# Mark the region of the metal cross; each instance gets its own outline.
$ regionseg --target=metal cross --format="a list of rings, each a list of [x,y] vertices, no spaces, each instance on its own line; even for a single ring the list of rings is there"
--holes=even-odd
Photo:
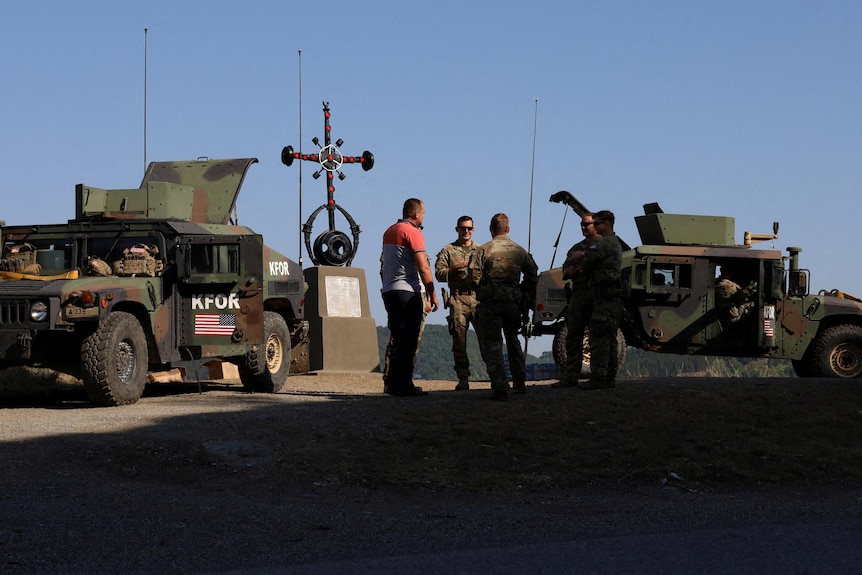
[[[340,171],[341,165],[359,163],[364,171],[369,171],[374,166],[374,155],[369,151],[364,151],[361,156],[343,156],[339,149],[344,140],[338,139],[333,146],[331,142],[330,110],[328,102],[323,102],[324,122],[324,145],[320,146],[319,138],[315,137],[311,140],[320,150],[315,154],[305,154],[294,151],[292,146],[284,147],[281,154],[282,163],[289,167],[295,159],[317,162],[321,168],[312,174],[313,178],[318,179],[324,172],[326,176],[327,202],[316,209],[303,226],[306,248],[315,265],[350,266],[358,248],[360,229],[348,212],[334,201],[334,177],[337,172],[339,180],[343,181],[347,176]],[[313,221],[324,208],[328,210],[329,230],[317,237],[312,248],[310,238]],[[335,229],[335,209],[340,211],[350,224],[353,240],[352,244],[346,234]]]

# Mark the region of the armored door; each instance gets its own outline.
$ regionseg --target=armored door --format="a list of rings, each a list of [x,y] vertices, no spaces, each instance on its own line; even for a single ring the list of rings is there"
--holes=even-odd
[[[632,264],[631,297],[635,319],[639,324],[646,342],[664,351],[675,353],[694,353],[708,341],[710,325],[715,321],[709,312],[711,308],[712,278],[710,263],[706,260],[690,257],[654,255],[636,259]]]
[[[262,263],[262,238],[257,234],[232,236],[210,236],[185,240],[178,248],[178,275],[177,321],[179,346],[188,350],[193,357],[225,357],[243,355],[249,345],[262,343],[264,334],[263,322]]]

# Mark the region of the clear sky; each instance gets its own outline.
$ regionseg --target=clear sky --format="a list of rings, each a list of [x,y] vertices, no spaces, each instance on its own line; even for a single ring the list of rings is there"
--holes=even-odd
[[[386,323],[379,291],[378,261],[382,231],[399,217],[403,200],[414,195],[426,202],[425,236],[432,256],[455,236],[454,223],[462,213],[475,217],[478,241],[487,241],[490,216],[501,211],[510,215],[513,239],[530,248],[541,270],[549,267],[565,209],[546,200],[555,191],[567,189],[591,209],[611,209],[617,214],[619,236],[636,245],[634,218],[647,202],[659,202],[666,212],[735,216],[737,242],[746,230],[766,234],[777,220],[782,225],[775,247],[802,246],[801,264],[812,270],[812,291],[836,288],[862,297],[862,276],[858,264],[862,115],[862,2],[821,0],[621,1],[340,1],[318,2],[189,0],[31,1],[5,3],[0,26],[2,214],[9,224],[62,222],[74,216],[74,185],[80,183],[103,188],[138,187],[144,170],[144,69],[146,32],[147,161],[255,157],[238,203],[239,222],[263,233],[268,244],[308,266],[312,264],[301,243],[300,225],[326,200],[324,179],[312,180],[313,164],[304,162],[300,194],[298,162],[288,169],[279,162],[283,145],[314,152],[313,136],[323,139],[322,101],[330,102],[333,141],[341,137],[345,156],[372,150],[376,163],[370,172],[346,165],[334,196],[362,228],[355,266],[366,270],[373,314],[379,326]],[[580,236],[570,212],[554,264]],[[324,213],[315,221],[312,240],[329,227]],[[530,345],[531,352],[550,348],[547,336]],[[445,323],[443,310],[429,317],[430,323]],[[338,219],[335,228],[350,233],[346,220]]]

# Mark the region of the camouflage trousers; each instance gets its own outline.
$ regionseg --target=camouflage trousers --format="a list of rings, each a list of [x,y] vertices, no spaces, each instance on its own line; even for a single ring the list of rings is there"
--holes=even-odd
[[[459,294],[450,296],[449,305],[449,316],[447,317],[448,329],[452,339],[452,349],[454,360],[454,369],[459,380],[467,379],[471,376],[469,359],[467,353],[467,335],[471,322],[476,330],[476,318],[477,300],[474,294]]]
[[[526,379],[525,357],[518,336],[521,318],[519,304],[512,302],[495,300],[486,302],[481,300],[477,307],[475,323],[482,357],[486,365],[493,391],[508,392],[508,379],[506,373],[506,362],[503,352],[503,339],[505,338],[509,366],[514,384],[524,383]]]
[[[566,364],[562,376],[563,381],[575,382],[582,374],[584,350],[584,335],[593,310],[593,297],[592,290],[577,290],[572,293],[568,303],[566,319],[567,334],[566,341]]]
[[[611,379],[615,377],[618,369],[617,342],[617,334],[623,313],[623,304],[621,299],[617,298],[594,298],[592,313],[588,325],[590,333],[590,364],[592,376],[599,379]]]

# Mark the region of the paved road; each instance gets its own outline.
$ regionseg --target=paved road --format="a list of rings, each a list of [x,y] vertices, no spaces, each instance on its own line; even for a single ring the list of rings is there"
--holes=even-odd
[[[862,572],[862,519],[825,522],[761,525],[728,529],[707,529],[684,533],[661,533],[539,544],[374,558],[292,567],[271,566],[263,569],[230,571],[236,575],[356,575],[372,573],[379,575],[404,575],[434,573],[486,574],[635,574],[654,573],[687,575],[697,573],[726,574],[857,574]]]

